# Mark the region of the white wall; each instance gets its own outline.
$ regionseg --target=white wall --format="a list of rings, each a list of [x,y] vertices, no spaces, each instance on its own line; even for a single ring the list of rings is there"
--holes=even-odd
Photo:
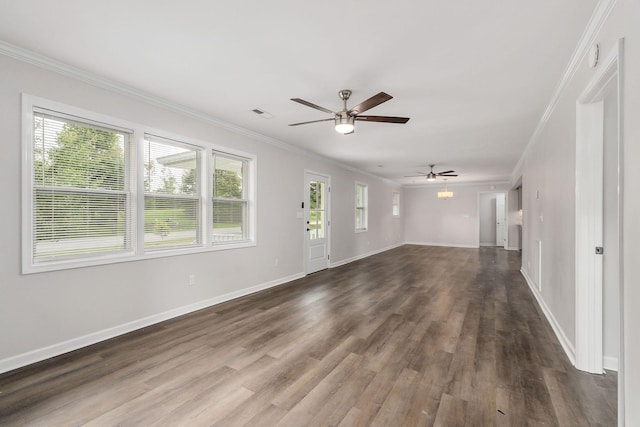
[[[442,190],[443,185],[440,183],[426,186],[406,187],[404,192],[405,198],[406,223],[405,238],[408,244],[424,244],[440,246],[479,247],[479,223],[478,194],[483,191],[508,191],[508,184],[496,185],[483,184],[465,185],[449,185],[448,189],[454,193],[454,197],[447,200],[437,199],[437,192]]]
[[[264,287],[286,282],[303,274],[303,220],[296,217],[303,197],[305,168],[332,176],[332,209],[331,262],[338,264],[403,243],[404,217],[392,218],[392,191],[402,191],[397,185],[343,168],[324,160],[295,153],[210,123],[139,101],[23,62],[0,56],[0,126],[2,132],[0,164],[2,236],[0,254],[0,372],[136,328]],[[20,234],[22,213],[20,208],[21,92],[46,98],[103,114],[143,124],[175,134],[210,142],[257,155],[258,173],[257,246],[251,247],[26,275],[20,275]],[[354,184],[356,180],[369,183],[369,232],[354,233]],[[196,286],[187,286],[187,276],[196,275]]]
[[[543,242],[543,290],[537,295],[552,317],[552,321],[571,347],[575,342],[575,216],[576,100],[596,71],[588,67],[584,58],[566,86],[540,134],[527,150],[521,169],[515,171],[514,177],[522,176],[524,220],[522,269],[525,274],[532,275],[537,266],[530,263],[535,260],[538,239]],[[623,225],[624,271],[623,276],[624,350],[619,385],[625,391],[621,404],[623,409],[620,419],[628,425],[640,425],[640,346],[637,332],[640,327],[640,311],[636,307],[640,297],[640,271],[638,264],[640,253],[637,243],[640,239],[640,195],[636,183],[640,182],[640,120],[640,78],[640,10],[640,2],[636,0],[618,1],[594,39],[599,43],[601,55],[607,55],[620,37],[624,37],[624,51],[622,85],[624,95],[622,112],[624,199]]]
[[[623,224],[624,271],[623,275],[624,351],[624,370],[621,381],[625,391],[624,407],[627,425],[640,425],[640,348],[640,341],[638,331],[640,327],[640,311],[637,306],[640,299],[640,269],[638,261],[640,257],[640,248],[637,244],[640,240],[640,192],[637,187],[640,180],[640,123],[640,79],[640,27],[640,0],[621,0],[618,8],[622,17],[612,21],[607,27],[616,36],[623,35],[625,39],[623,80],[624,94],[622,113],[623,123],[623,166],[624,184],[623,197],[624,201]]]

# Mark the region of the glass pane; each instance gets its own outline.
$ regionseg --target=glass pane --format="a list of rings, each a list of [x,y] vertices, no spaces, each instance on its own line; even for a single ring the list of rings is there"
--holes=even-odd
[[[246,240],[246,232],[244,224],[246,223],[246,202],[242,201],[225,201],[213,200],[213,242],[220,242]]]
[[[145,175],[144,185],[146,193],[193,195],[197,193],[197,152],[191,149],[161,142],[161,140],[152,139],[145,141],[144,153]]]
[[[317,185],[317,199],[316,208],[319,209],[324,210],[325,188],[325,183],[323,182],[318,182]]]
[[[316,210],[316,216],[317,220],[316,231],[317,238],[324,238],[325,236],[325,229],[324,224],[325,226],[324,217],[324,211],[322,211],[318,210],[317,212]]]
[[[218,154],[214,154],[213,198],[244,199],[243,179],[246,165],[246,160],[225,157]]]
[[[364,194],[363,188],[361,185],[357,185],[356,188],[356,206],[359,207],[363,206],[364,201],[364,197],[363,192]]]
[[[195,199],[155,196],[145,196],[144,227],[144,243],[145,249],[161,249],[171,247],[180,247],[197,245],[200,243],[198,229],[199,207],[199,201]]]
[[[317,210],[310,210],[309,213],[309,224],[308,228],[310,229],[309,234],[309,236],[310,240],[314,240],[318,238],[317,227]]]
[[[317,207],[317,203],[318,193],[317,188],[318,182],[314,181],[310,181],[309,196],[309,208],[312,209],[316,209]]]
[[[58,257],[84,253],[113,252],[129,249],[129,243],[126,237],[126,231],[127,196],[123,194],[110,194],[86,192],[56,191],[41,189],[36,189],[34,195],[34,260],[49,257]]]
[[[40,186],[65,186],[77,188],[124,191],[126,185],[125,154],[126,135],[124,134],[71,122],[58,118],[36,113],[34,120],[34,161],[33,168],[34,184]]]
[[[357,209],[356,210],[356,229],[363,229],[364,227],[364,210],[359,208]]]

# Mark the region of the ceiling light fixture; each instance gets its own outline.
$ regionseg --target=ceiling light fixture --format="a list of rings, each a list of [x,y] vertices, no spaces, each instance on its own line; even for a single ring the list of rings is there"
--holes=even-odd
[[[343,134],[347,134],[354,131],[354,117],[350,116],[345,113],[341,113],[335,117],[335,128],[336,132]]]
[[[439,191],[437,195],[438,199],[442,199],[446,200],[453,197],[453,192],[447,190],[446,184],[443,191]],[[446,183],[446,177],[445,179],[445,185]]]
[[[431,172],[427,174],[426,180],[431,182],[432,181],[436,181],[436,174],[432,172]]]

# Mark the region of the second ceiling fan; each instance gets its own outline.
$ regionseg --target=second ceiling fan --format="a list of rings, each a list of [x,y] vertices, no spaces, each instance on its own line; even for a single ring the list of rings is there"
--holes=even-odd
[[[360,115],[364,112],[393,98],[392,96],[382,92],[375,95],[348,110],[347,106],[347,102],[352,93],[351,90],[339,90],[339,97],[343,100],[344,104],[343,109],[338,113],[299,98],[293,98],[290,100],[332,115],[332,118],[323,119],[297,123],[291,124],[288,126],[295,126],[313,123],[329,121],[335,121],[335,131],[344,134],[350,134],[354,132],[354,124],[356,120],[361,121],[395,123],[404,124],[410,119],[405,117]]]
[[[434,172],[432,168],[436,165],[434,164],[429,165],[430,169],[429,173],[419,172],[415,172],[419,175],[405,176],[406,177],[420,177],[425,176],[427,181],[435,181],[437,176],[446,177],[456,177],[459,175],[454,174],[455,170],[451,170],[439,172]]]

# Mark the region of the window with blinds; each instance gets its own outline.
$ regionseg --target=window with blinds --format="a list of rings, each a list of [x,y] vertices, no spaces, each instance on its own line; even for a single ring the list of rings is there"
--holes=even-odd
[[[37,263],[72,257],[126,252],[131,250],[131,195],[129,177],[129,132],[102,125],[79,121],[63,115],[56,115],[44,110],[35,110],[33,118],[32,176],[33,187],[32,232],[33,238],[31,242],[33,262]]]
[[[146,126],[107,116],[25,94],[23,98],[23,147],[22,200],[23,220],[22,270],[24,274],[223,249],[255,246],[255,156],[209,143],[150,129]]]
[[[214,244],[222,244],[229,242],[248,240],[248,191],[247,184],[248,159],[213,151],[213,158],[214,169],[213,173],[212,224],[212,240]]]
[[[401,215],[400,214],[400,193],[395,191],[392,194],[392,216],[396,217]]]
[[[366,184],[356,183],[355,211],[355,225],[356,231],[365,231],[367,228],[368,214],[367,210],[368,200],[368,188]]]
[[[199,183],[200,169],[199,149],[180,143],[146,134],[144,144],[144,167],[145,171],[144,184],[144,250],[153,250],[201,245],[200,220],[200,200]]]

